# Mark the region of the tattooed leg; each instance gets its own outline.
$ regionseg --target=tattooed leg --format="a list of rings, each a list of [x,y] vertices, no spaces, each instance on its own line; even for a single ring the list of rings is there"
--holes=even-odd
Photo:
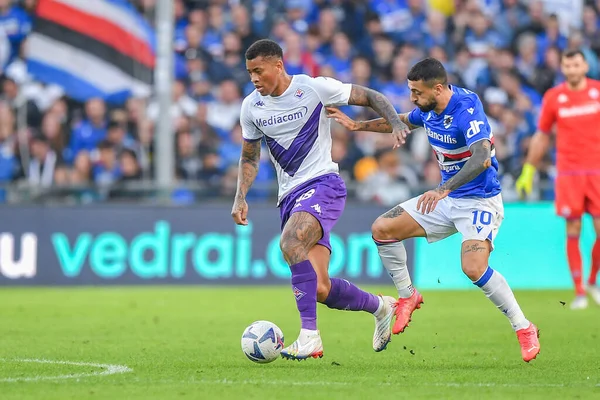
[[[322,236],[322,229],[317,219],[312,215],[306,212],[297,212],[292,214],[285,226],[281,236],[280,245],[281,250],[286,261],[290,266],[308,259],[308,254],[310,250]]]
[[[291,282],[301,320],[302,330],[317,331],[317,323],[316,308],[318,283],[316,271],[309,259],[309,252],[315,245],[322,235],[322,229],[317,219],[307,212],[296,212],[290,217],[285,226],[280,239],[280,247],[286,261],[290,267],[292,275]]]
[[[463,272],[473,281],[477,281],[484,273],[488,266],[489,257],[491,250],[490,241],[468,240],[462,243],[461,261]]]
[[[372,233],[374,240],[383,242],[398,241],[414,237],[425,237],[425,231],[399,204],[382,215],[372,224]]]

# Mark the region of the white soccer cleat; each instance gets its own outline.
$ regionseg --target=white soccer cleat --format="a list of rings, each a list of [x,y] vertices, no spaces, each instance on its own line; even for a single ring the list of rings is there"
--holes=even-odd
[[[588,287],[587,290],[588,293],[597,304],[600,305],[600,288],[597,286],[593,285]]]
[[[573,310],[577,310],[586,309],[588,306],[588,300],[586,296],[582,296],[577,296],[573,301],[569,307]]]
[[[323,357],[323,347],[321,338],[319,333],[317,330],[316,333],[310,333],[301,332],[297,340],[287,347],[282,350],[281,353],[282,358],[296,360],[303,360],[309,358],[319,358]]]
[[[394,314],[396,301],[395,298],[388,296],[380,296],[383,303],[381,310],[374,315],[375,319],[375,331],[373,337],[373,349],[377,352],[379,352],[386,349],[387,345],[391,340],[391,333],[392,335],[391,324],[392,318]]]

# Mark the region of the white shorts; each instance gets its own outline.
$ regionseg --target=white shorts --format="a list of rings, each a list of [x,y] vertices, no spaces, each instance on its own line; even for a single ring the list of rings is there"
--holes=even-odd
[[[399,205],[425,230],[428,242],[432,243],[446,238],[459,231],[463,237],[463,242],[469,240],[489,240],[493,250],[493,243],[504,217],[504,209],[501,194],[488,198],[454,198],[446,197],[438,202],[435,209],[428,214],[424,214],[416,208],[419,196],[409,199]]]

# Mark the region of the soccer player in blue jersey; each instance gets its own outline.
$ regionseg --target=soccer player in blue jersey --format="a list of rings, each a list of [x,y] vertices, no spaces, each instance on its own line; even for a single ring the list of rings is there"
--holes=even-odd
[[[461,262],[463,272],[472,280],[510,321],[520,343],[523,361],[530,362],[540,351],[538,328],[526,319],[511,289],[503,276],[488,265],[489,257],[504,214],[493,135],[481,102],[476,94],[466,89],[449,85],[444,67],[437,59],[427,58],[414,65],[407,76],[411,100],[417,107],[409,113],[401,114],[399,118],[413,129],[424,127],[441,168],[442,180],[438,187],[398,205],[376,219],[372,227],[373,239],[377,245],[382,262],[394,282],[399,294],[393,333],[402,333],[410,321],[412,313],[423,303],[423,296],[413,287],[406,264],[406,252],[402,240],[415,237],[426,237],[429,243],[441,240],[459,231],[462,236]],[[329,116],[352,131],[392,132],[390,125],[384,119],[356,122],[335,108],[329,107]]]

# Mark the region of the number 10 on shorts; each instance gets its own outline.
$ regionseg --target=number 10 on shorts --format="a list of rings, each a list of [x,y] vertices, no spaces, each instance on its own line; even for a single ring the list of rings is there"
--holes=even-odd
[[[492,221],[492,213],[488,211],[477,211],[477,210],[472,212],[473,216],[473,220],[472,221],[473,225],[479,224],[484,225],[489,225]]]

